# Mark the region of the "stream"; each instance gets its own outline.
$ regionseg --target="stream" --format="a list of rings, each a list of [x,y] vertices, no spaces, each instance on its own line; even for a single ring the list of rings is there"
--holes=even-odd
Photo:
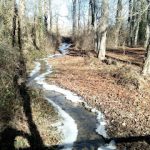
[[[63,135],[62,144],[58,146],[59,147],[55,149],[72,150],[79,150],[83,149],[87,150],[115,150],[116,148],[114,141],[112,141],[108,144],[105,143],[104,138],[108,137],[106,133],[105,127],[106,123],[104,117],[102,113],[96,109],[89,106],[88,105],[84,100],[84,99],[72,92],[68,90],[59,87],[55,85],[50,85],[50,84],[46,82],[46,77],[52,73],[52,66],[48,65],[48,60],[52,58],[58,59],[56,58],[61,57],[68,53],[68,49],[70,45],[66,43],[62,43],[59,48],[59,50],[62,54],[49,55],[47,58],[42,59],[35,62],[35,67],[30,74],[29,82],[29,86],[43,90],[45,99],[47,99],[52,106],[54,107],[61,117],[63,119],[55,126],[61,131]],[[41,70],[41,62],[44,63],[44,67],[42,67],[42,73]]]

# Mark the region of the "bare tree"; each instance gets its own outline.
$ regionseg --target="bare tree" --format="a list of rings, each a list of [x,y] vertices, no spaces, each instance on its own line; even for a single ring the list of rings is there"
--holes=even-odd
[[[22,49],[22,48],[25,43],[25,32],[26,34],[25,27],[26,29],[25,22],[25,0],[20,0],[19,3],[19,8],[18,6],[19,9],[18,18],[19,16],[18,21],[18,40],[19,48]]]
[[[49,14],[50,20],[49,18],[50,23],[49,21],[49,29],[51,34],[52,30],[52,13],[51,0],[49,0]]]
[[[135,15],[134,13],[135,17],[134,31],[135,35],[134,33],[134,45],[135,47],[138,43],[138,40],[139,30],[141,19],[141,10],[142,12],[141,7],[141,0],[137,0],[136,4],[135,5]]]
[[[122,24],[122,18],[123,20],[122,15],[122,8],[123,10],[122,5],[122,0],[118,0],[117,7],[116,19],[115,30],[115,47],[119,47],[118,46],[119,41],[118,43],[119,36],[119,34]]]
[[[17,30],[16,32],[17,24],[18,11],[16,1],[14,0],[13,4],[14,2],[13,10],[14,8],[13,21],[12,26],[13,24],[12,31],[12,46],[14,47],[16,44],[16,36],[17,32],[16,34]]]
[[[129,38],[128,45],[131,46],[133,45],[133,30],[134,22],[133,9],[133,5],[135,0],[129,0],[129,15],[128,20],[129,34]]]
[[[73,24],[73,37],[75,40],[76,34],[76,20],[77,12],[76,8],[77,4],[77,0],[72,0],[73,4],[73,10],[72,14]]]
[[[146,49],[149,41],[150,35],[150,28],[149,23],[150,22],[146,21],[146,28],[145,41],[144,46]],[[150,4],[146,3],[147,6]],[[149,15],[147,14],[148,12],[148,10],[147,12],[146,14]]]
[[[106,38],[107,33],[108,21],[109,10],[108,5],[108,0],[102,0],[101,11],[101,17],[97,28],[96,31],[97,38],[96,39],[96,48],[95,46],[97,53],[98,51],[98,57],[100,60],[104,60],[105,59],[106,51],[106,40],[107,36]]]
[[[44,0],[44,28],[46,34],[48,31],[48,1],[46,0]]]
[[[95,19],[95,17],[96,13],[95,15],[96,11],[96,1],[94,0],[90,0],[89,4],[90,12],[89,10],[90,14],[89,12],[90,24],[93,28],[94,26],[96,17]]]
[[[147,46],[146,58],[145,61],[143,69],[143,75],[150,75],[150,34],[149,36],[149,40]],[[147,20],[149,28],[150,30],[150,0],[147,0],[148,6],[147,16]]]
[[[78,31],[80,34],[80,29],[81,25],[80,27],[81,15],[81,0],[78,0]]]

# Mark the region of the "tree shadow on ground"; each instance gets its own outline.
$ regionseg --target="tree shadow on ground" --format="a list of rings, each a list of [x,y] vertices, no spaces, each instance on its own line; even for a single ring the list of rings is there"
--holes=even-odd
[[[113,140],[117,143],[128,143],[139,142],[143,142],[143,141],[150,145],[150,135],[147,135],[143,136],[137,136],[123,137],[116,138],[106,139],[106,141],[107,143],[112,140]]]
[[[28,126],[30,131],[30,134],[24,133],[23,131],[19,131],[11,127],[7,127],[0,135],[0,149],[5,150],[15,150],[15,145],[14,145],[16,137],[19,136],[24,137],[29,143],[30,146],[31,147],[22,149],[23,150],[49,150],[54,149],[58,150],[64,148],[64,146],[67,147],[71,147],[72,145],[68,143],[68,144],[61,146],[63,145],[56,145],[48,147],[45,146],[38,130],[36,125],[33,120],[32,116],[31,103],[31,99],[26,86],[24,82],[20,85],[17,84],[17,77],[15,80],[15,89],[16,87],[19,91],[20,95],[22,99],[23,107],[25,115],[27,119]],[[105,143],[109,143],[112,139],[113,140],[117,143],[115,144],[126,143],[145,142],[149,144],[150,146],[150,135],[147,135],[143,136],[133,136],[117,138],[106,139],[104,138]],[[97,148],[100,144],[99,138],[94,140],[88,140],[77,142],[74,143],[73,148],[74,149],[84,149],[84,148],[89,150],[93,149],[97,149]],[[24,73],[20,73],[18,74],[22,74]]]
[[[19,93],[19,97],[17,96],[15,97],[23,102],[21,102],[23,106],[23,111],[25,115],[28,126],[30,133],[30,134],[25,133],[22,131],[17,131],[19,130],[12,128],[14,127],[3,127],[5,128],[1,134],[0,132],[0,149],[5,150],[11,150],[15,149],[14,145],[15,139],[17,136],[21,136],[25,138],[26,138],[29,143],[31,147],[31,149],[42,149],[44,145],[41,137],[36,125],[33,120],[32,114],[31,103],[31,99],[29,94],[28,89],[25,82],[18,83],[19,81],[20,76],[21,78],[26,77],[26,66],[24,61],[21,57],[19,67],[16,72],[16,76],[14,78],[14,87],[18,96]]]

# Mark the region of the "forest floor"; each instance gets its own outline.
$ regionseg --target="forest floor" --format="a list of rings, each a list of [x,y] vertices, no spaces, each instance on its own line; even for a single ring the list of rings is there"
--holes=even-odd
[[[81,96],[86,100],[88,104],[100,110],[104,113],[107,123],[107,127],[108,135],[116,140],[119,149],[127,148],[129,150],[137,149],[138,150],[150,150],[150,110],[149,112],[150,104],[150,92],[149,90],[150,86],[150,82],[139,74],[141,70],[139,66],[131,65],[128,58],[134,57],[131,59],[137,64],[136,57],[143,57],[144,55],[144,49],[128,49],[128,52],[126,51],[125,55],[121,56],[122,50],[109,50],[108,55],[117,59],[123,59],[123,61],[117,61],[110,63],[103,63],[99,61],[94,57],[93,53],[87,53],[78,50],[70,49],[70,54],[65,56],[61,58],[54,59],[50,59],[49,62],[53,67],[53,73],[47,80],[51,83],[53,83],[70,90],[76,93]],[[138,52],[142,53],[141,56],[137,54],[134,55],[132,54]],[[125,60],[129,63],[124,63]],[[143,62],[137,62],[141,64]]]

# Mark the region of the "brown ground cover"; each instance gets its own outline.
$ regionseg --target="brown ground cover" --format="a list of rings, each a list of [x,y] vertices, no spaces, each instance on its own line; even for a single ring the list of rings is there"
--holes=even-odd
[[[129,84],[123,84],[119,81],[123,79],[121,77],[120,79],[116,72],[121,69],[119,68],[123,68],[128,67],[124,64],[120,63],[116,65],[107,65],[98,61],[98,60],[94,58],[75,56],[68,56],[70,55],[55,59],[50,59],[49,62],[53,67],[53,74],[48,78],[49,82],[57,84],[63,87],[71,90],[76,93],[80,95],[92,106],[97,108],[103,112],[107,121],[108,125],[107,127],[108,133],[111,138],[115,138],[119,145],[120,149],[124,149],[124,145],[129,149],[146,150],[150,149],[150,147],[148,144],[150,141],[149,134],[150,136],[150,110],[149,112],[150,104],[150,95],[148,90],[142,89],[139,90],[133,83],[133,87],[125,86]],[[136,69],[138,73],[139,68]]]
[[[131,48],[125,47],[123,48],[121,47],[117,49],[113,48],[108,48],[107,51],[107,57],[115,59],[119,61],[126,62],[140,66],[142,66],[144,61],[145,49],[141,48]]]

